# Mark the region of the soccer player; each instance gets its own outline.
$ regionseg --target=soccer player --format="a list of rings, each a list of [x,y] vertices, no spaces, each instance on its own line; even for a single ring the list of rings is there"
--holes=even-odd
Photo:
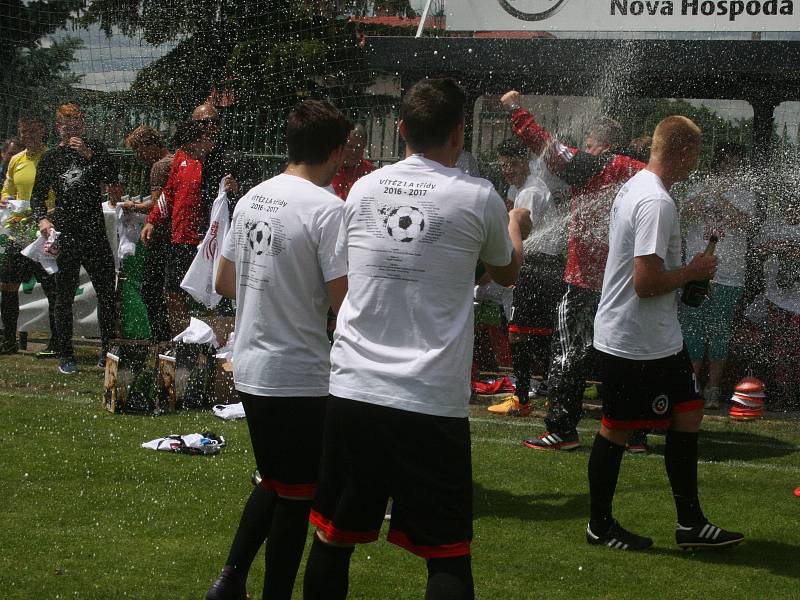
[[[189,324],[188,295],[181,287],[181,283],[196,255],[198,245],[204,233],[203,222],[207,220],[202,199],[202,181],[204,164],[215,142],[202,123],[191,120],[178,125],[175,136],[176,143],[180,146],[176,152],[168,178],[162,189],[162,194],[153,206],[141,233],[141,240],[148,244],[152,243],[156,226],[163,226],[169,221],[171,225],[171,245],[169,251],[169,260],[166,266],[164,290],[166,299],[170,336],[174,336]]]
[[[152,339],[157,342],[169,341],[171,332],[168,324],[166,304],[163,297],[164,272],[169,260],[171,229],[168,225],[156,226],[148,245],[143,272],[141,295],[147,309]],[[149,167],[149,184],[150,200],[138,203],[128,201],[122,205],[124,210],[149,213],[165,186],[174,160],[174,154],[169,152],[160,133],[148,125],[140,125],[129,134],[125,141],[126,146],[130,148],[138,160]]]
[[[223,249],[216,282],[217,293],[237,300],[236,337],[233,356],[235,385],[245,410],[256,462],[262,479],[247,504],[225,568],[206,595],[207,600],[244,599],[247,571],[262,541],[265,520],[267,528],[264,598],[290,600],[307,535],[309,510],[316,487],[329,382],[330,365],[326,321],[328,307],[337,312],[347,289],[347,260],[334,252],[344,209],[342,201],[322,187],[329,185],[341,162],[350,127],[346,118],[328,102],[309,100],[297,105],[289,115],[286,133],[289,163],[283,173],[252,188],[237,205]]]
[[[497,151],[503,174],[510,185],[508,200],[517,208],[527,208],[530,212],[534,227],[523,246],[525,258],[517,284],[514,288],[511,316],[508,328],[516,386],[516,395],[502,403],[490,407],[488,411],[513,416],[527,416],[531,410],[529,400],[530,384],[535,362],[539,362],[546,371],[550,355],[550,345],[556,318],[556,308],[565,291],[564,276],[565,227],[568,220],[568,202],[564,201],[564,195],[553,194],[543,180],[531,171],[528,159],[528,148],[519,140],[511,138],[499,144]]]
[[[47,237],[54,227],[60,234],[58,241],[59,253],[57,259],[58,271],[55,276],[55,348],[60,357],[59,371],[67,376],[77,372],[72,341],[73,327],[73,304],[81,267],[85,268],[91,280],[97,297],[99,322],[102,346],[97,365],[103,366],[114,327],[115,264],[107,236],[102,210],[102,190],[106,188],[112,201],[119,200],[122,192],[115,161],[99,141],[84,139],[85,123],[79,105],[69,103],[58,107],[56,114],[56,125],[60,138],[59,144],[45,152],[38,164],[31,199],[31,208],[42,235]],[[47,200],[51,190],[55,191],[55,210],[48,212]]]
[[[594,441],[588,468],[591,514],[586,533],[588,543],[619,549],[642,550],[652,546],[652,539],[626,531],[612,516],[612,504],[625,445],[630,431],[639,428],[669,428],[666,437],[665,464],[677,511],[676,541],[680,547],[719,547],[737,544],[743,540],[743,534],[730,532],[711,524],[703,514],[698,496],[697,467],[698,432],[703,418],[703,403],[696,389],[690,359],[684,347],[677,311],[678,290],[690,281],[711,279],[716,271],[717,257],[698,254],[682,269],[678,210],[669,192],[672,185],[687,178],[695,168],[700,148],[701,130],[686,117],[674,116],[662,120],[655,129],[649,165],[624,185],[613,203],[609,229],[609,249],[600,302],[595,320],[593,345],[599,351],[604,388],[602,426]]]
[[[470,557],[472,530],[472,486],[468,408],[473,325],[472,296],[475,265],[480,258],[493,278],[503,286],[515,283],[521,260],[522,240],[531,227],[527,210],[508,211],[488,181],[467,176],[454,166],[463,145],[463,90],[450,79],[427,79],[413,85],[402,100],[400,131],[408,146],[405,160],[375,171],[356,182],[348,196],[338,251],[349,259],[349,291],[340,312],[331,355],[330,391],[319,487],[310,518],[318,530],[308,561],[304,586],[305,599],[337,600],[347,596],[349,563],[354,544],[376,540],[389,496],[394,499],[388,540],[427,560],[427,599],[470,599],[474,597]]]
[[[541,126],[527,110],[520,106],[520,93],[513,90],[503,95],[500,102],[511,114],[512,131],[537,155],[541,155],[546,171],[571,186],[570,216],[565,274],[566,290],[557,308],[557,318],[551,346],[552,359],[548,374],[548,412],[544,419],[547,431],[536,437],[525,439],[523,443],[534,450],[567,451],[577,449],[580,444],[576,427],[582,416],[582,399],[592,357],[592,326],[598,303],[607,253],[607,231],[610,208],[615,195],[623,183],[644,167],[642,163],[625,154],[623,148],[626,141],[620,124],[609,118],[597,119],[585,140],[584,149],[570,148]]]

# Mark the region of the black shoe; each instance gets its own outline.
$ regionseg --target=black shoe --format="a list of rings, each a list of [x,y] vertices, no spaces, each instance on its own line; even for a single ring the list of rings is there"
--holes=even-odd
[[[690,527],[684,527],[679,524],[677,526],[675,535],[678,546],[685,549],[698,548],[720,548],[734,546],[744,541],[744,535],[741,533],[728,531],[720,528],[707,521],[705,523]]]
[[[523,444],[529,448],[536,450],[546,450],[555,451],[559,450],[566,451],[571,451],[577,449],[580,445],[578,433],[576,431],[566,434],[559,434],[546,432],[537,437],[524,439]]]
[[[16,341],[11,341],[5,340],[7,341],[0,342],[0,355],[7,355],[16,354],[18,351],[18,347]]]
[[[615,519],[611,526],[605,534],[601,535],[597,535],[591,531],[591,527],[587,524],[586,535],[587,542],[592,545],[604,545],[615,549],[639,551],[650,548],[653,544],[653,539],[637,535],[624,529]]]
[[[205,600],[247,600],[246,588],[245,583],[239,575],[229,566],[225,566],[220,575],[212,584],[206,593]]]

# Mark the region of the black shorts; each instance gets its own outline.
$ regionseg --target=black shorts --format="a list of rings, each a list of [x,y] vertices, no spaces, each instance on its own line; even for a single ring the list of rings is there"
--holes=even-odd
[[[23,248],[14,244],[7,246],[5,254],[0,262],[0,283],[23,283],[29,281],[32,277],[36,277],[39,281],[47,275],[42,266],[38,263],[21,254]]]
[[[322,439],[327,397],[284,397],[260,396],[237,392],[245,411],[256,463],[262,479],[261,485],[268,490],[273,490],[280,496],[299,499],[313,497],[316,490],[322,444]]]
[[[686,412],[703,408],[703,402],[696,387],[692,366],[687,351],[683,349],[675,355],[653,360],[632,360],[597,351],[600,363],[600,373],[603,384],[603,425],[610,429],[626,430],[669,427],[674,413]]]
[[[423,558],[442,558],[469,555],[472,536],[472,477],[469,423],[467,418],[441,417],[406,411],[330,396],[326,418],[324,445],[318,491],[309,520],[331,541],[351,544],[375,541],[383,522],[388,498],[394,499],[388,540]]]
[[[197,246],[190,244],[172,244],[169,250],[169,254],[165,278],[165,290],[175,292],[182,292],[181,283],[184,277],[188,271],[197,253]]]
[[[563,257],[537,253],[526,256],[513,292],[512,314],[509,323],[509,333],[550,336],[553,332],[558,304],[566,289],[563,277],[565,262]]]

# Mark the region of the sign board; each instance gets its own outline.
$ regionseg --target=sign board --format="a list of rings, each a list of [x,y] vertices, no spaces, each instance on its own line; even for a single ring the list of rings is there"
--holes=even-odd
[[[457,31],[531,30],[536,31],[694,31],[718,32],[743,31],[796,31],[800,29],[800,22],[794,0],[446,0],[447,29]]]

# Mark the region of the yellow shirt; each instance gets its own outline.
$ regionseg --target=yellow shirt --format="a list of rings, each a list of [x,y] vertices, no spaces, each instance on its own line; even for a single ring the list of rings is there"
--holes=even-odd
[[[3,200],[12,197],[18,200],[30,200],[34,184],[37,165],[46,148],[43,148],[40,152],[34,155],[25,150],[13,156],[9,162],[5,180],[2,189],[1,196]],[[51,190],[48,197],[47,204],[48,208],[53,208],[55,204],[55,193]]]

